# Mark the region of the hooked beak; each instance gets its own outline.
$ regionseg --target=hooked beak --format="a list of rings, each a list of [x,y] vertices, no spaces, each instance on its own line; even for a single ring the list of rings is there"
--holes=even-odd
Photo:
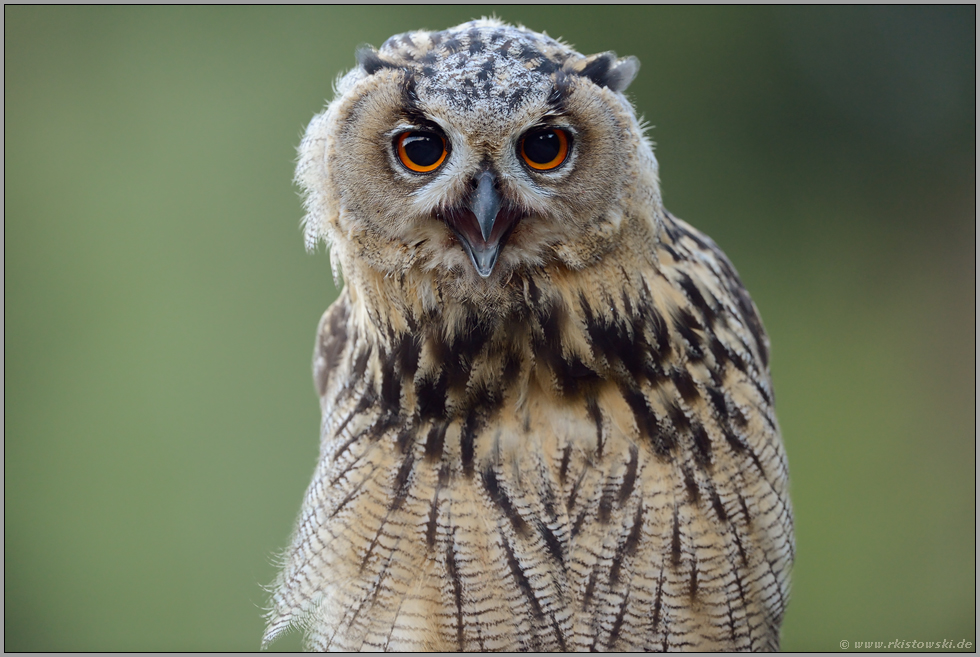
[[[450,212],[446,218],[448,225],[453,229],[481,277],[488,278],[492,272],[508,236],[520,218],[519,214],[507,208],[503,209],[504,203],[496,187],[496,176],[487,169],[477,174],[473,180],[474,189],[465,205]]]

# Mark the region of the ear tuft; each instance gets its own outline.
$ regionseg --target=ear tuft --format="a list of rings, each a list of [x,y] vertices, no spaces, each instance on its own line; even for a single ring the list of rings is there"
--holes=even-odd
[[[368,75],[372,75],[382,68],[398,68],[395,65],[382,59],[377,50],[370,46],[363,46],[356,50],[355,56],[358,63],[365,71]]]
[[[635,78],[640,68],[640,62],[635,56],[629,56],[619,60],[611,69],[608,76],[607,86],[612,90],[616,92],[624,92]]]
[[[624,92],[636,75],[639,69],[639,60],[632,56],[621,59],[617,59],[616,53],[611,51],[592,56],[586,60],[584,66],[578,70],[578,74],[589,79],[597,85],[606,87],[615,92]]]

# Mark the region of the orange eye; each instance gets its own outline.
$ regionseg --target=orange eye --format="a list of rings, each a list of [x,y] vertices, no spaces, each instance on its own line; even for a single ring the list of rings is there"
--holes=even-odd
[[[443,163],[447,155],[446,141],[443,137],[433,132],[411,131],[398,135],[395,140],[396,151],[402,164],[410,170],[419,173],[426,173],[434,171]]]
[[[563,129],[547,128],[530,132],[521,139],[519,149],[520,154],[526,164],[533,169],[540,171],[546,171],[554,169],[561,165],[567,157],[569,150],[569,136]]]

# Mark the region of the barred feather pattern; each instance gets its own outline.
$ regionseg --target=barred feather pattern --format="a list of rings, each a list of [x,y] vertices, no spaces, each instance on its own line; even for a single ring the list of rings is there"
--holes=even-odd
[[[657,224],[656,245],[642,257],[614,253],[591,267],[575,270],[556,266],[513,272],[492,309],[454,300],[446,290],[419,290],[420,278],[355,274],[320,322],[313,369],[323,411],[321,455],[274,593],[265,642],[292,626],[304,628],[309,649],[426,651],[475,650],[778,650],[780,624],[787,602],[794,547],[787,464],[774,411],[768,363],[769,343],[754,306],[730,263],[710,239],[665,211]],[[435,308],[420,301],[427,293],[439,297]]]

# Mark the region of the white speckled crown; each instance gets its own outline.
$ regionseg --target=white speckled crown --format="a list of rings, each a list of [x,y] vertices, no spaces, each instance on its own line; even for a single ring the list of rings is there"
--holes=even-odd
[[[555,84],[555,75],[580,74],[616,91],[623,91],[638,71],[639,63],[635,58],[616,59],[615,52],[586,57],[562,42],[524,28],[507,25],[492,19],[480,19],[438,32],[416,31],[390,37],[377,52],[367,47],[359,51],[358,60],[369,75],[382,67],[394,67],[412,70],[419,93],[443,97],[449,105],[461,110],[469,110],[478,104],[497,112],[513,112],[536,90]]]

